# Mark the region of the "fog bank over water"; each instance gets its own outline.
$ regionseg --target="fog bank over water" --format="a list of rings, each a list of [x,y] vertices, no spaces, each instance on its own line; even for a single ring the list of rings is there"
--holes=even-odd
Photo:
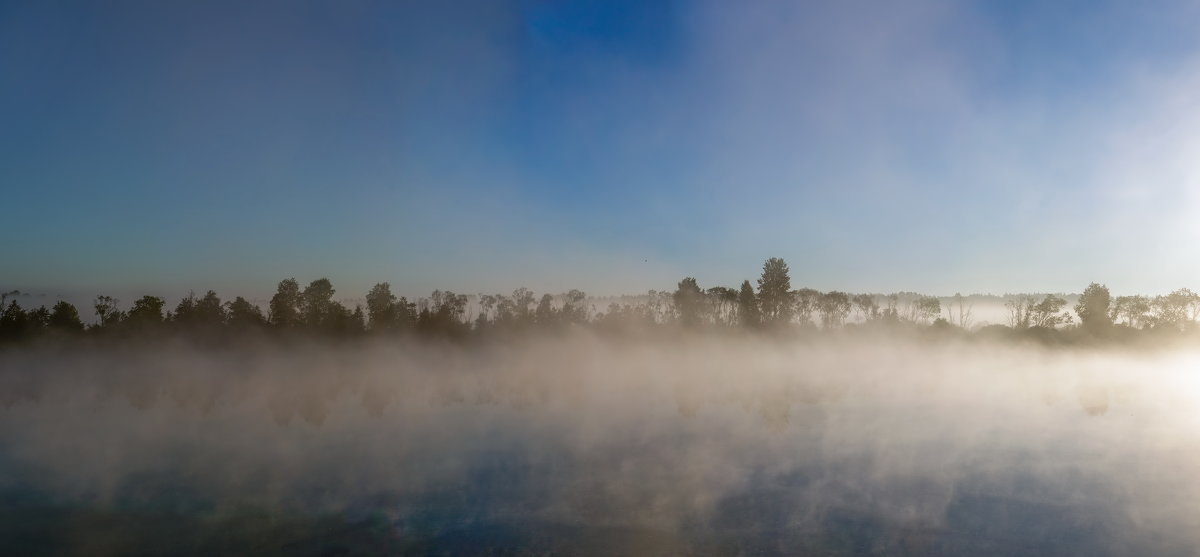
[[[0,352],[0,486],[12,506],[72,506],[112,512],[135,510],[213,517],[255,508],[292,517],[336,513],[350,525],[374,515],[393,539],[452,538],[473,535],[482,545],[532,550],[552,542],[479,534],[499,523],[517,533],[565,527],[571,547],[589,547],[582,532],[608,528],[647,552],[719,552],[732,546],[767,553],[800,550],[854,553],[952,553],[1187,554],[1200,543],[1200,384],[1200,350],[1051,349],[995,343],[860,337],[797,343],[759,337],[686,337],[650,340],[607,338],[581,333],[467,347],[431,344],[310,345],[217,351],[168,344],[136,350],[110,349],[53,354],[35,349]]]

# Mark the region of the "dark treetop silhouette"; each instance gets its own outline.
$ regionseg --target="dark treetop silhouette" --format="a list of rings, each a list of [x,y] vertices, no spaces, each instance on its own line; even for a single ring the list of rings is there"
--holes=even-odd
[[[960,295],[945,299],[912,293],[878,294],[792,289],[789,266],[782,258],[769,258],[764,264],[755,289],[748,279],[738,288],[720,286],[703,289],[692,276],[682,279],[673,292],[650,291],[647,295],[612,301],[604,308],[580,290],[538,297],[525,287],[508,294],[465,295],[439,289],[415,302],[392,294],[389,282],[378,283],[365,295],[365,303],[350,308],[334,298],[336,290],[328,278],[318,278],[302,288],[294,277],[280,281],[265,310],[240,296],[226,303],[211,289],[202,296],[190,294],[169,310],[165,299],[148,295],[138,299],[125,311],[119,300],[100,294],[94,301],[95,320],[86,324],[77,308],[66,301],[26,310],[14,299],[17,291],[0,294],[0,344],[77,339],[131,339],[168,335],[211,341],[272,337],[378,338],[393,335],[414,335],[425,338],[465,339],[517,333],[547,333],[581,326],[607,332],[659,330],[753,331],[787,335],[838,331],[921,330],[996,338],[1028,338],[1054,342],[1190,337],[1200,316],[1200,296],[1186,288],[1161,296],[1111,296],[1106,286],[1090,283],[1069,312],[1067,299],[1058,295],[1008,295],[1003,298],[1009,324],[972,328],[971,301]]]

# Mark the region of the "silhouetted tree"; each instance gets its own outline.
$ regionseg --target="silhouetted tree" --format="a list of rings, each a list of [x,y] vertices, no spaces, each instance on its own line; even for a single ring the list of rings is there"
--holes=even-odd
[[[770,258],[764,263],[762,274],[758,281],[758,296],[761,313],[764,323],[775,325],[790,323],[793,310],[791,292],[791,286],[788,267],[782,258]]]
[[[300,311],[301,321],[309,331],[318,331],[329,326],[334,321],[338,318],[332,297],[335,292],[331,282],[326,278],[321,278],[311,282],[303,291],[300,296]]]
[[[196,301],[194,292],[190,292],[187,296],[181,299],[173,312],[168,312],[168,319],[180,323],[188,322],[192,318]]]
[[[197,299],[193,293],[182,299],[170,316],[172,321],[181,329],[196,332],[201,331],[209,334],[217,332],[225,325],[228,318],[225,308],[220,299],[214,291],[209,290],[203,298]]]
[[[535,301],[534,293],[527,288],[521,287],[514,291],[512,295],[512,305],[515,319],[521,324],[526,325],[533,322],[533,308]]]
[[[756,293],[750,281],[743,281],[738,289],[719,287],[702,290],[693,276],[682,279],[673,292],[652,290],[644,295],[621,297],[625,303],[610,303],[605,313],[596,313],[584,293],[576,289],[560,295],[545,294],[538,299],[526,287],[515,290],[511,296],[480,294],[475,330],[528,331],[532,324],[543,330],[589,323],[600,329],[642,331],[676,322],[688,328],[711,322],[753,328],[766,324],[783,327],[795,317],[809,327],[816,312],[824,329],[840,327],[855,308],[864,321],[927,323],[936,317],[934,328],[967,327],[970,313],[963,296],[955,294],[945,319],[941,319],[942,300],[906,291],[881,298],[870,294],[849,295],[838,291],[823,293],[807,288],[791,291],[787,265],[779,258],[766,260]],[[455,338],[471,333],[470,297],[435,289],[431,298],[421,299],[419,317],[415,305],[392,294],[389,283],[378,283],[366,294],[366,303],[349,308],[333,299],[335,291],[330,280],[321,277],[302,290],[294,279],[282,280],[270,302],[269,320],[259,306],[240,297],[226,304],[211,290],[199,298],[190,292],[164,319],[164,299],[154,296],[141,296],[126,313],[120,310],[118,301],[108,296],[97,296],[94,306],[100,322],[90,328],[100,333],[110,330],[120,333],[105,340],[122,341],[136,335],[171,330],[193,334],[202,330],[239,332],[262,327],[260,334],[292,328],[333,338],[354,336],[364,332],[405,329],[411,325],[420,332]],[[1099,331],[1119,320],[1131,327],[1190,330],[1200,315],[1200,296],[1186,288],[1153,298],[1126,295],[1112,300],[1106,287],[1093,282],[1075,305],[1084,330]],[[75,307],[64,301],[28,311],[9,299],[15,292],[0,293],[0,340],[30,339],[48,331],[69,332],[86,329]],[[1021,335],[1067,342],[1082,337],[1048,331],[1073,321],[1063,298],[1049,293],[1040,299],[1029,295],[1006,297],[1013,329],[1037,329]],[[1118,341],[1124,336],[1105,336],[1107,340]],[[231,338],[223,333],[212,339]]]
[[[972,313],[973,305],[965,304],[965,298],[959,293],[955,293],[953,300],[947,310],[950,317],[950,321],[963,329],[969,329],[972,321]]]
[[[1011,295],[1006,297],[1005,306],[1009,314],[1009,325],[1014,329],[1024,329],[1030,326],[1032,308],[1036,303],[1036,299],[1033,295],[1024,294],[1020,295]]]
[[[317,333],[338,337],[353,337],[365,332],[365,323],[366,317],[361,305],[356,305],[352,311],[339,302],[331,301],[326,308],[326,312],[318,325]]]
[[[258,306],[251,303],[239,295],[233,302],[228,303],[227,315],[229,328],[242,330],[258,328],[266,324],[267,320],[262,311]]]
[[[27,314],[21,307],[16,300],[12,300],[0,313],[0,339],[14,341],[23,339],[30,335],[30,326]]]
[[[1195,312],[1194,308],[1200,304],[1200,296],[1185,288],[1174,291],[1164,296],[1157,296],[1150,304],[1153,311],[1153,321],[1156,327],[1168,327],[1180,330],[1188,328],[1194,318]]]
[[[96,296],[94,303],[94,309],[99,319],[98,327],[105,329],[112,328],[124,320],[125,314],[117,308],[120,301],[106,295]]]
[[[50,311],[43,305],[35,309],[26,312],[28,326],[30,334],[34,335],[39,334],[49,326]]]
[[[1151,301],[1147,296],[1134,295],[1132,296],[1120,296],[1113,299],[1109,312],[1109,320],[1115,323],[1120,322],[1124,317],[1124,324],[1132,328],[1140,328],[1148,320],[1151,309]]]
[[[224,325],[228,317],[223,304],[219,296],[212,290],[208,290],[204,296],[198,300],[195,307],[196,317],[197,321],[203,326],[210,327],[218,327]]]
[[[516,307],[512,299],[501,294],[495,295],[496,303],[496,313],[493,321],[498,325],[507,326],[512,326],[517,320],[517,314]]]
[[[937,318],[941,313],[941,304],[938,298],[931,296],[918,295],[909,302],[907,319],[914,323],[928,323]]]
[[[143,296],[133,301],[133,307],[129,308],[129,314],[125,318],[131,321],[136,321],[148,323],[161,323],[163,320],[163,307],[167,306],[167,301],[157,296]]]
[[[298,283],[293,277],[282,281],[278,284],[277,291],[272,297],[269,303],[269,321],[272,326],[282,329],[289,329],[297,327],[301,323],[300,312],[300,288]]]
[[[852,303],[848,294],[838,291],[831,291],[822,295],[819,301],[819,311],[821,315],[823,328],[828,329],[839,327],[843,325],[852,308]]]
[[[697,327],[706,320],[708,307],[708,303],[704,293],[699,286],[695,278],[687,277],[679,282],[676,290],[671,297],[681,324],[685,327]]]
[[[588,309],[586,305],[586,294],[578,289],[571,289],[565,296],[565,301],[560,313],[563,321],[569,323],[581,324],[586,322],[588,318]]]
[[[738,321],[741,326],[749,328],[754,328],[760,326],[762,322],[759,310],[758,301],[753,289],[748,280],[744,280],[739,291],[738,298]]]
[[[675,313],[675,309],[672,300],[672,293],[663,291],[650,290],[647,294],[647,300],[645,306],[646,313],[649,319],[652,324],[659,324],[671,322]]]
[[[800,325],[807,328],[813,326],[812,317],[813,313],[818,311],[821,296],[821,292],[811,288],[803,288],[796,290],[793,294],[793,298],[795,306],[795,311]]]
[[[75,306],[68,302],[64,301],[58,301],[52,308],[47,325],[51,329],[68,333],[80,332],[84,329],[84,325]]]
[[[867,294],[857,294],[852,297],[851,301],[863,321],[866,322],[877,320],[879,316],[879,306],[873,295]]]
[[[544,294],[538,304],[535,313],[535,322],[540,326],[547,328],[552,327],[556,321],[556,312],[553,306],[553,297],[549,294]]]
[[[352,311],[332,298],[336,291],[327,277],[313,280],[299,295],[299,307],[300,321],[309,333],[349,336],[363,331],[365,318],[360,306]]]
[[[738,301],[738,290],[731,288],[722,286],[718,286],[707,289],[707,296],[712,306],[712,312],[723,325],[730,326],[735,324],[736,312]]]
[[[1080,318],[1083,329],[1095,332],[1104,330],[1111,326],[1112,322],[1109,312],[1111,297],[1107,287],[1097,283],[1091,283],[1084,291],[1074,308],[1076,313]]]
[[[497,304],[497,297],[489,294],[480,294],[478,297],[480,309],[475,321],[475,330],[482,331],[491,325],[493,320],[492,316]]]
[[[397,326],[403,329],[410,329],[415,325],[417,317],[415,303],[409,302],[405,296],[400,296],[394,305],[395,319]]]
[[[1028,325],[1033,327],[1054,328],[1071,322],[1073,317],[1067,312],[1061,310],[1068,304],[1063,298],[1049,294],[1044,297],[1042,301],[1033,306],[1027,311],[1028,319]]]
[[[343,321],[340,325],[340,333],[348,335],[356,335],[365,332],[366,318],[362,306],[356,304],[354,310],[350,312],[349,319]]]
[[[430,299],[418,316],[417,327],[422,333],[449,336],[459,336],[466,332],[466,324],[461,321],[466,308],[467,297],[448,291],[435,290]]]
[[[368,322],[368,328],[372,331],[378,332],[385,331],[395,331],[403,328],[408,324],[406,308],[400,307],[395,296],[391,292],[389,283],[377,283],[368,293],[366,297]]]

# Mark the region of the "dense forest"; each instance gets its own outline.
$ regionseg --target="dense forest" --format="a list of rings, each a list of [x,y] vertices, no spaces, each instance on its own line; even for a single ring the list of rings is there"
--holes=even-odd
[[[76,306],[64,300],[50,307],[24,308],[13,297],[17,291],[0,294],[0,344],[81,338],[128,339],[168,335],[208,340],[247,338],[313,336],[343,339],[405,335],[429,338],[468,339],[494,335],[584,327],[607,332],[661,330],[752,331],[778,334],[854,330],[926,330],[967,335],[1017,337],[1063,342],[1091,339],[1182,337],[1196,332],[1200,309],[1200,295],[1185,288],[1160,296],[1112,296],[1106,286],[1093,282],[1079,296],[1022,294],[1003,296],[1007,324],[974,323],[972,298],[959,295],[947,299],[908,292],[884,295],[792,288],[789,267],[782,258],[767,259],[755,286],[747,279],[738,287],[717,286],[703,289],[692,276],[679,281],[674,291],[652,291],[640,297],[624,297],[603,307],[580,290],[538,297],[525,287],[508,294],[465,295],[441,290],[414,301],[393,294],[389,283],[377,283],[353,309],[334,299],[335,290],[330,280],[321,277],[304,287],[293,277],[281,281],[265,309],[241,296],[227,302],[211,289],[201,296],[190,294],[170,309],[165,298],[146,294],[125,310],[115,298],[103,295],[94,298],[94,320],[85,321]],[[1072,306],[1067,297],[1078,299]]]

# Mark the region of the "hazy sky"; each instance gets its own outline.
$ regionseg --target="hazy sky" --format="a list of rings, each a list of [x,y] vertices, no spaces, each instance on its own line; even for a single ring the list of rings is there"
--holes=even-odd
[[[767,256],[786,258],[796,286],[857,291],[1077,291],[1095,279],[1122,293],[1200,287],[1200,7],[1193,2],[640,2],[101,2],[6,2],[0,5],[0,230],[0,288],[63,290],[144,289],[166,293],[214,288],[225,295],[269,293],[281,278],[330,276],[341,294],[358,295],[379,280],[410,296],[440,287],[467,292],[582,288],[596,294],[668,288],[687,274],[709,287],[756,277]]]

